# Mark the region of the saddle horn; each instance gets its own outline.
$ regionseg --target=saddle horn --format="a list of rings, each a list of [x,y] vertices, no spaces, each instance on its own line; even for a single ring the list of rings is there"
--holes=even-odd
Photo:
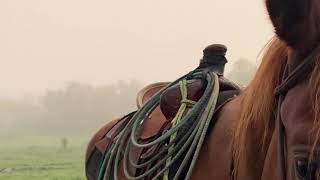
[[[200,59],[200,64],[198,68],[197,69],[203,68],[207,68],[220,75],[222,75],[224,74],[225,64],[228,62],[225,56],[227,51],[227,47],[225,45],[219,44],[214,44],[207,46],[203,51],[203,56],[201,60]]]
[[[220,44],[213,44],[206,47],[203,51],[203,56],[198,67],[195,69],[207,69],[216,73],[222,78],[223,74],[224,74],[225,64],[228,62],[225,56],[227,51],[227,46]],[[180,87],[177,85],[168,89],[163,93],[161,98],[160,107],[163,113],[168,120],[173,119],[177,112],[181,104],[181,96]],[[188,98],[193,101],[198,101],[201,97],[203,93],[206,86],[206,82],[199,80],[188,80],[187,84]],[[221,89],[234,89],[236,86],[231,83],[226,83],[226,80],[225,83],[221,85]]]

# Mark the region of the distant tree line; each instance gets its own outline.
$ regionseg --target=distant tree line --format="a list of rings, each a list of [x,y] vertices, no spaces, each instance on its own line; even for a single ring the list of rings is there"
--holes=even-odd
[[[108,121],[122,116],[129,112],[136,110],[135,100],[137,92],[144,86],[137,81],[120,81],[113,84],[102,86],[93,86],[76,82],[67,83],[63,89],[57,90],[50,90],[46,92],[44,96],[38,97],[32,101],[24,99],[18,100],[8,100],[0,99],[0,134],[24,134],[47,135],[57,135],[61,136],[70,135],[85,135],[92,134],[95,130]],[[247,85],[256,71],[256,65],[245,59],[241,59],[234,63],[230,72],[225,75],[232,80],[243,86]]]
[[[135,104],[136,93],[143,87],[139,82],[135,81],[126,82],[124,81],[120,81],[110,85],[94,87],[86,84],[77,83],[77,82],[68,83],[65,88],[58,90],[49,90],[44,96],[39,97],[37,101],[30,103],[23,100],[0,100],[0,123],[1,121],[0,133],[12,134],[22,133],[46,135],[84,135],[93,131],[104,123],[110,120],[121,116],[136,109]]]

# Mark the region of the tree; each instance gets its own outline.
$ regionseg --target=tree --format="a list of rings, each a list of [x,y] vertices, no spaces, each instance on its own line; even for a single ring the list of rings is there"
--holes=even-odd
[[[0,134],[19,133],[31,133],[35,135],[56,135],[62,137],[73,135],[84,135],[92,133],[104,123],[115,118],[118,118],[132,111],[136,110],[136,102],[135,100],[137,92],[143,87],[139,82],[133,80],[131,81],[120,81],[112,84],[101,86],[93,86],[76,82],[67,83],[63,89],[47,91],[44,96],[37,98],[36,103],[26,101],[26,99],[13,100],[9,99],[0,99]]]
[[[227,76],[230,80],[234,81],[240,85],[241,86],[247,86],[253,77],[255,73],[257,68],[255,64],[248,60],[243,58],[242,58],[238,60],[237,60],[232,67],[232,69],[227,75]]]

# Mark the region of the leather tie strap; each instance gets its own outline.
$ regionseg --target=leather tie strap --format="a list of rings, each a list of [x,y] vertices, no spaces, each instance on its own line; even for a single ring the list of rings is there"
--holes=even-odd
[[[293,71],[289,72],[287,66],[282,81],[282,83],[277,87],[275,91],[275,95],[278,96],[281,94],[285,94],[298,83],[302,80],[308,77],[310,71],[311,72],[312,71],[316,58],[319,54],[320,50],[320,44],[319,46],[315,48],[309,56],[300,63],[300,65],[296,67]]]

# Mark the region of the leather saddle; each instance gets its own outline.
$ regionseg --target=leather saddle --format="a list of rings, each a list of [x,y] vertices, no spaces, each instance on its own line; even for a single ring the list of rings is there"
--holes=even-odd
[[[160,104],[152,113],[142,126],[140,135],[139,136],[141,142],[146,142],[162,134],[166,129],[170,128],[170,124],[177,112],[181,104],[181,94],[179,85],[177,85],[165,90],[162,94],[160,100]],[[87,178],[91,180],[97,179],[99,173],[99,169],[106,149],[115,141],[116,137],[121,131],[129,120],[131,119],[135,112],[133,112],[119,119],[109,122],[99,130],[96,133],[89,143],[86,155],[86,172]],[[219,80],[220,90],[215,111],[217,112],[229,101],[240,92],[240,88],[234,83],[223,77],[223,71],[226,60],[223,58],[225,54],[226,50],[224,47],[216,45],[207,47],[204,51],[204,56],[198,68],[208,67],[208,58],[215,58],[214,66],[211,62],[211,70],[215,72],[219,75]],[[168,82],[161,82],[149,85],[142,89],[138,94],[136,100],[138,109],[142,107],[150,98],[168,85]],[[188,99],[194,101],[198,101],[201,97],[206,87],[206,82],[199,80],[187,80]],[[141,161],[151,153],[155,153],[156,150],[150,150],[154,152],[145,152],[140,149],[136,149],[132,154],[133,159],[137,163]],[[139,170],[132,167],[130,171],[135,174],[139,174]],[[126,179],[123,172],[119,172],[119,179]],[[216,58],[220,58],[218,63]]]
[[[161,130],[166,128],[165,126],[174,118],[178,110],[181,105],[181,95],[180,90],[178,85],[177,85],[168,89],[162,94],[160,104],[151,115],[148,120],[144,123],[142,127],[140,136],[141,140],[147,140],[157,136],[162,132]],[[220,76],[219,79],[220,88],[220,92],[218,98],[216,108],[216,112],[227,102],[240,92],[240,88],[235,84],[222,76]],[[206,83],[200,80],[192,80],[187,82],[188,95],[188,99],[194,101],[198,101],[201,97],[206,87]],[[142,105],[150,99],[153,95],[157,93],[155,90],[159,90],[165,87],[169,83],[156,83],[148,86],[138,93],[137,99],[143,99],[142,101],[138,101],[138,107]]]

